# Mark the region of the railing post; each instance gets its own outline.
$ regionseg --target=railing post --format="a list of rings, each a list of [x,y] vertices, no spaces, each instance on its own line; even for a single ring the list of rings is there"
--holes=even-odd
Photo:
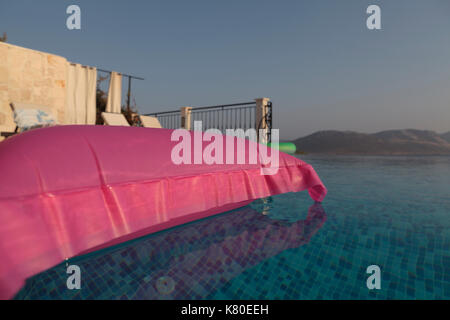
[[[192,107],[181,107],[181,128],[183,128],[187,130],[191,130],[191,113]]]
[[[268,125],[266,121],[266,117],[268,112],[268,104],[270,100],[269,98],[257,98],[256,100],[255,98],[256,104],[256,113],[255,111],[256,126],[258,141],[260,143],[267,143],[268,141],[267,137]],[[262,139],[259,138],[259,129],[262,129],[264,133]]]

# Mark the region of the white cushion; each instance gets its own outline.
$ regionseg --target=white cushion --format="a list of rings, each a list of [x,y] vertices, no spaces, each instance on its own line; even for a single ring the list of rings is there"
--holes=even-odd
[[[57,124],[56,120],[52,114],[39,109],[30,109],[14,108],[14,120],[17,126],[21,132],[35,128],[45,127],[52,126]]]

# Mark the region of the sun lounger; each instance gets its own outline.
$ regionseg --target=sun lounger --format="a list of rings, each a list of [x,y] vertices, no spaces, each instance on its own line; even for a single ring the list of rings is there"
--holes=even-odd
[[[140,115],[139,114],[139,118],[141,123],[143,127],[150,128],[162,128],[162,127],[158,119],[155,117]]]
[[[24,131],[31,129],[49,126],[57,124],[56,120],[50,107],[46,106],[26,103],[13,102],[9,103],[14,115],[14,120],[16,124],[15,130],[11,132],[1,132],[0,135],[3,137],[9,137],[18,133]]]
[[[0,136],[3,137],[7,138],[14,135],[18,133],[17,131],[17,127],[16,130],[13,132],[0,132]]]
[[[105,123],[105,125],[112,126],[130,126],[124,115],[121,113],[113,113],[103,112],[101,115]]]

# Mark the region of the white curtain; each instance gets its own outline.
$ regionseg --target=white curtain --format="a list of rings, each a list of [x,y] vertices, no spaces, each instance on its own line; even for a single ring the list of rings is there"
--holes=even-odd
[[[116,113],[120,113],[121,111],[121,102],[122,80],[122,75],[117,73],[117,72],[112,71],[114,72],[111,72],[110,82],[107,101],[106,112]]]
[[[71,124],[95,124],[96,120],[96,103],[97,69],[89,67],[84,67],[79,64],[72,64],[68,63],[67,78],[67,95],[66,118],[66,123]]]

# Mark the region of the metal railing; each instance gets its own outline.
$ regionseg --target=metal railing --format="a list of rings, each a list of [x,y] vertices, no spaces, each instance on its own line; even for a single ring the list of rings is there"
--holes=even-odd
[[[270,130],[272,127],[272,103],[269,101],[266,107],[265,116],[259,121],[257,121],[256,109],[258,104],[254,101],[241,103],[189,108],[188,124],[183,123],[185,119],[182,114],[181,109],[172,111],[151,113],[146,115],[158,118],[163,128],[173,129],[184,128],[194,129],[194,121],[202,121],[202,130],[206,130],[214,128],[220,130],[223,134],[228,129],[242,129],[247,130],[251,128],[258,130],[264,125],[267,129],[267,141],[271,142]]]
[[[247,102],[245,103],[212,106],[204,107],[191,108],[191,128],[194,128],[194,121],[202,121],[202,129],[205,130],[215,128],[225,133],[225,129],[243,129],[245,130],[256,127],[256,102]]]

